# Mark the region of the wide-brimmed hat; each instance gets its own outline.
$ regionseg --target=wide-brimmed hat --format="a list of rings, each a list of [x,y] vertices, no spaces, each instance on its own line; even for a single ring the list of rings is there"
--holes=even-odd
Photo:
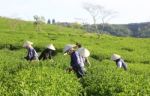
[[[121,58],[121,56],[117,54],[113,54],[111,57],[111,60],[116,60]]]
[[[49,44],[47,47],[47,48],[52,50],[56,50],[54,46],[52,45],[54,44]]]
[[[81,47],[83,48],[80,48],[77,50],[81,56],[86,57],[88,57],[90,54],[89,50],[85,48]]]
[[[26,47],[33,44],[33,42],[27,41],[23,44],[23,47]]]
[[[77,45],[72,44],[69,44],[65,45],[65,46],[63,50],[64,54],[65,53],[72,48],[76,46]]]

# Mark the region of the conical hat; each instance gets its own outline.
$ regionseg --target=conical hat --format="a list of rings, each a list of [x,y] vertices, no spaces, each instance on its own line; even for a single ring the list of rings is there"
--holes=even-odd
[[[27,41],[23,44],[23,47],[26,47],[33,44],[33,42]]]
[[[111,60],[116,60],[121,58],[121,56],[117,54],[113,54],[111,57]]]
[[[90,54],[89,50],[85,48],[80,48],[76,51],[78,51],[80,55],[84,57],[88,57]]]
[[[63,52],[65,53],[70,49],[76,46],[77,45],[72,44],[68,44],[64,47]]]
[[[51,44],[47,46],[47,48],[52,50],[56,50],[54,46],[52,45],[54,44]]]

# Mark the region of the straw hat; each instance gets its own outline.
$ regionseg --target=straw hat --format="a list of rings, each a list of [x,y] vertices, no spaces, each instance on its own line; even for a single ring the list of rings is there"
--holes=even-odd
[[[23,47],[25,47],[29,46],[33,44],[33,42],[27,41],[23,44]]]
[[[111,57],[111,60],[116,60],[121,58],[121,56],[117,54],[113,54]]]
[[[80,48],[76,51],[78,51],[80,55],[84,57],[88,57],[90,54],[89,50],[85,48]]]
[[[64,47],[63,52],[65,53],[70,49],[76,46],[77,45],[72,44],[68,44]]]
[[[52,45],[54,44],[49,44],[47,47],[47,48],[52,50],[56,50],[54,46]]]

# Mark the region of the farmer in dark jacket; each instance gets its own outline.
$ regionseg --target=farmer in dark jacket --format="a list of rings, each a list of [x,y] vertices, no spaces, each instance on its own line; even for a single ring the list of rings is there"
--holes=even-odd
[[[28,52],[26,57],[24,58],[29,61],[35,60],[38,60],[38,55],[36,51],[32,46],[33,43],[29,41],[26,41],[23,46],[23,47],[27,49]]]
[[[43,51],[39,57],[39,60],[43,59],[44,60],[48,59],[52,59],[52,55],[55,50],[56,50],[54,46],[52,45],[54,44],[50,44],[50,46],[49,44],[45,50],[43,50]]]
[[[120,55],[115,54],[114,53],[111,57],[112,60],[116,62],[117,67],[119,68],[123,67],[125,71],[126,69],[127,71],[127,65],[121,57]]]
[[[80,78],[84,76],[84,69],[83,65],[84,67],[84,62],[82,57],[80,56],[78,52],[74,50],[75,45],[67,44],[69,45],[66,45],[64,49],[64,53],[70,55],[71,61],[70,60],[70,65],[73,70],[76,74],[78,78]]]

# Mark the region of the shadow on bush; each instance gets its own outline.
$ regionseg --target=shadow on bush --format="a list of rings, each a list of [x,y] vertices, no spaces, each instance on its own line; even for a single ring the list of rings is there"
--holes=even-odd
[[[91,54],[91,57],[101,62],[102,60],[106,59],[110,60],[110,57],[106,55],[101,55],[103,54],[97,55],[93,54],[92,56]]]
[[[131,52],[135,50],[133,49],[124,47],[120,49],[123,50]]]
[[[6,48],[10,50],[17,50],[21,49],[21,46],[9,44],[1,44],[0,47],[0,49],[2,49]]]
[[[150,61],[141,61],[143,62],[139,62],[145,64],[150,64]]]

